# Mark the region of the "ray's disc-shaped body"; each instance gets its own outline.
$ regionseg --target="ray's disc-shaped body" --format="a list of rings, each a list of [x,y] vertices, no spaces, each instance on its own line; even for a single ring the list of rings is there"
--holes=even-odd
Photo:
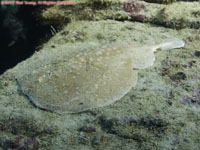
[[[126,45],[113,47],[113,48],[104,49],[87,52],[82,52],[69,59],[65,59],[65,56],[61,56],[62,59],[56,63],[51,63],[43,67],[32,70],[29,72],[22,75],[16,76],[20,88],[24,94],[28,96],[31,101],[37,106],[44,109],[59,113],[77,113],[89,109],[108,105],[118,100],[126,94],[130,89],[136,85],[137,81],[137,69],[142,69],[151,66],[155,60],[154,52],[157,48],[170,49],[165,47],[170,45],[170,48],[182,47],[180,39],[179,44],[172,46],[175,42],[173,41],[168,44],[164,43],[156,46]]]

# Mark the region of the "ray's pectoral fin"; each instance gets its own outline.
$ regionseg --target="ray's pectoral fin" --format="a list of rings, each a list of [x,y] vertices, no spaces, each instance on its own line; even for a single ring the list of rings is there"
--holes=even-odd
[[[153,65],[155,60],[155,56],[153,51],[151,50],[155,47],[149,46],[144,46],[139,49],[133,50],[132,62],[133,70],[137,70],[147,68]]]

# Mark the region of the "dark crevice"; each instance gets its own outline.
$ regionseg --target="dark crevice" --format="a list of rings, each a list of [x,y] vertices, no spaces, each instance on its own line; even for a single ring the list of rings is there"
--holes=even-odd
[[[20,62],[28,58],[35,52],[36,48],[44,42],[48,41],[51,36],[52,36],[51,32],[51,28],[50,25],[43,25],[34,12],[36,12],[41,8],[38,6],[30,6],[24,5],[20,6],[14,5],[16,6],[12,6],[8,5],[10,6],[0,6],[0,40],[1,49],[0,60],[0,74],[13,67]]]

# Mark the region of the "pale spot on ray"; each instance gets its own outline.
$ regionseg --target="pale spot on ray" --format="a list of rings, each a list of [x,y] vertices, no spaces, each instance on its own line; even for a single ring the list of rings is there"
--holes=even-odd
[[[184,46],[184,42],[178,39],[174,39],[155,46],[145,45],[138,45],[134,44],[130,45],[124,45],[118,46],[119,44],[110,48],[103,48],[105,49],[82,52],[78,54],[71,53],[69,54],[75,57],[70,57],[66,54],[52,60],[44,67],[39,67],[34,70],[16,75],[16,78],[23,93],[28,96],[31,101],[37,106],[44,109],[59,113],[75,113],[87,110],[88,109],[95,108],[108,105],[122,98],[130,89],[136,85],[137,81],[137,70],[132,69],[143,69],[153,65],[155,59],[154,52],[159,48],[165,50],[182,47]],[[25,68],[30,66],[28,64]]]

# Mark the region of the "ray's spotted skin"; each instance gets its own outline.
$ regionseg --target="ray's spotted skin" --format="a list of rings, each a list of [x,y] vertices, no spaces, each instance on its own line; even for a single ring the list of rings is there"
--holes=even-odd
[[[61,113],[78,113],[90,109],[108,105],[122,98],[130,89],[136,85],[137,81],[137,73],[139,69],[143,69],[153,65],[155,58],[154,53],[157,49],[166,50],[183,47],[185,43],[181,40],[175,38],[161,44],[152,46],[148,45],[141,45],[139,44],[114,46],[110,48],[77,53],[74,57],[65,59],[67,55],[60,56],[56,61],[58,63],[50,63],[43,67],[39,67],[23,74],[17,75],[16,78],[19,86],[21,90],[37,107],[54,112]]]

